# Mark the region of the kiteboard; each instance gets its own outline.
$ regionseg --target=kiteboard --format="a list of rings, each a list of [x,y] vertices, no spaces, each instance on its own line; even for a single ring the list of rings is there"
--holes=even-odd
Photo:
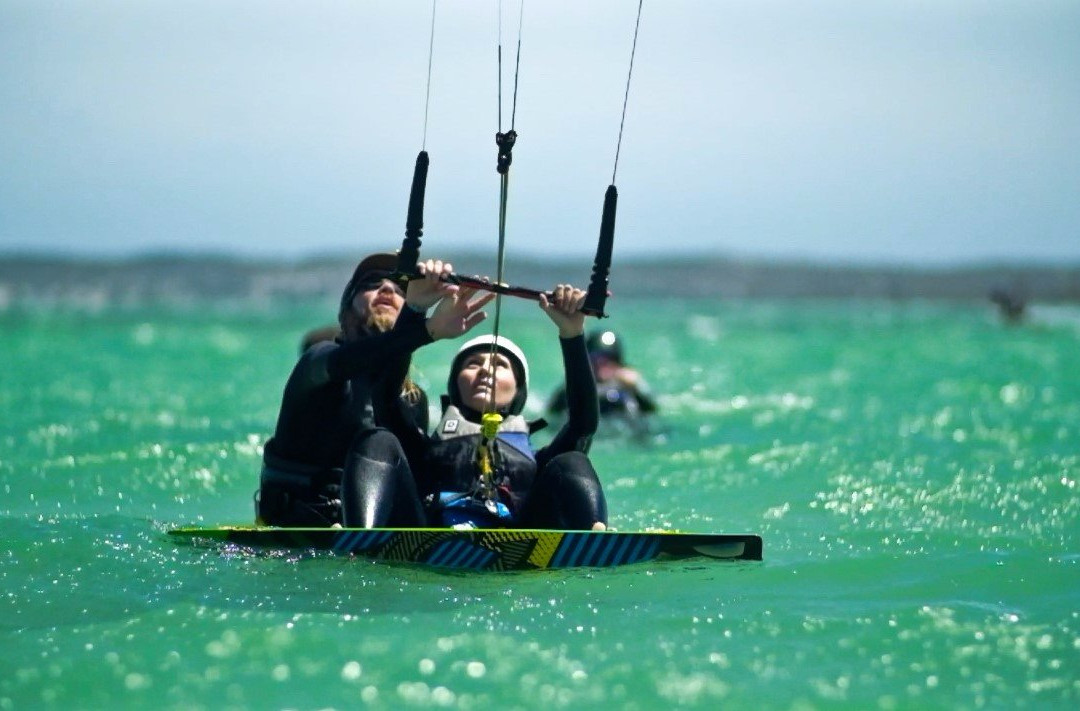
[[[255,549],[310,549],[391,561],[412,563],[439,568],[498,571],[620,566],[654,560],[675,560],[697,558],[728,560],[762,560],[762,539],[753,534],[711,534],[671,532],[574,531],[517,529],[384,528],[380,529],[320,528],[287,528],[254,526],[180,527],[167,532],[170,536],[196,543],[224,544]]]

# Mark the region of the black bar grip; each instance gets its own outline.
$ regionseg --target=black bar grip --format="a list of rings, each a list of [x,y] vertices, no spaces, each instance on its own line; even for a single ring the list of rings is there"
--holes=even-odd
[[[415,274],[419,259],[423,226],[423,213],[429,158],[426,151],[420,151],[417,155],[409,198],[405,236],[399,253],[398,266],[398,272],[407,275]]]
[[[612,256],[617,202],[617,190],[614,184],[608,186],[605,195],[599,236],[592,274],[583,309],[586,313],[603,317],[608,293],[609,276]]]

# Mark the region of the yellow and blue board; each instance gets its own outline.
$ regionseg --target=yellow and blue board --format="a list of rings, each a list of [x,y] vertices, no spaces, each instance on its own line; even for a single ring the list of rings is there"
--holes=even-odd
[[[441,568],[481,570],[519,570],[580,567],[611,567],[658,559],[679,559],[701,557],[730,560],[762,560],[762,542],[760,536],[749,534],[707,534],[672,532],[568,531],[525,529],[452,529],[442,528],[396,529],[284,528],[252,526],[227,526],[211,528],[179,528],[168,531],[172,537],[261,549],[301,548],[364,556],[383,560],[414,563]]]

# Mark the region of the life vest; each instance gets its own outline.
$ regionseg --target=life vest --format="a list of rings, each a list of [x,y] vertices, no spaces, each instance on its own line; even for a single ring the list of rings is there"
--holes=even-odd
[[[427,471],[438,494],[445,492],[470,492],[477,479],[476,459],[478,447],[482,439],[481,425],[467,419],[455,405],[447,405],[442,418],[432,437],[427,465]],[[509,415],[503,420],[494,443],[498,465],[494,484],[507,496],[511,510],[530,488],[536,475],[536,461],[529,437],[530,424],[521,415]]]

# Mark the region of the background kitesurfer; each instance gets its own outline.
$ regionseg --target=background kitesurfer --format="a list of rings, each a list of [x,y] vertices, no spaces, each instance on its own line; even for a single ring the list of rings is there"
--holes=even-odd
[[[998,308],[1000,316],[1007,324],[1014,325],[1023,321],[1027,304],[1021,290],[1000,287],[990,290],[989,298]]]
[[[622,339],[614,330],[591,332],[586,340],[589,357],[596,383],[599,411],[601,417],[616,416],[637,420],[643,416],[655,413],[658,407],[645,380],[639,371],[626,363]],[[549,400],[548,413],[562,418],[567,412],[567,396],[565,387],[559,387]]]
[[[452,265],[433,259],[416,266],[423,278],[409,282],[406,290],[394,277],[398,261],[397,254],[371,254],[359,263],[341,295],[338,318],[341,334],[337,339],[318,341],[302,353],[286,384],[275,432],[264,448],[264,462],[256,504],[256,521],[272,525],[295,526],[327,526],[342,522],[341,490],[354,490],[364,464],[358,454],[366,435],[389,419],[422,430],[427,428],[427,396],[407,377],[412,351],[434,339],[462,336],[486,317],[481,308],[493,298],[440,280],[452,272]],[[423,515],[418,507],[392,512],[403,522],[418,523]],[[413,485],[411,479],[397,483],[406,490]],[[425,313],[437,303],[437,307],[430,318]]]

